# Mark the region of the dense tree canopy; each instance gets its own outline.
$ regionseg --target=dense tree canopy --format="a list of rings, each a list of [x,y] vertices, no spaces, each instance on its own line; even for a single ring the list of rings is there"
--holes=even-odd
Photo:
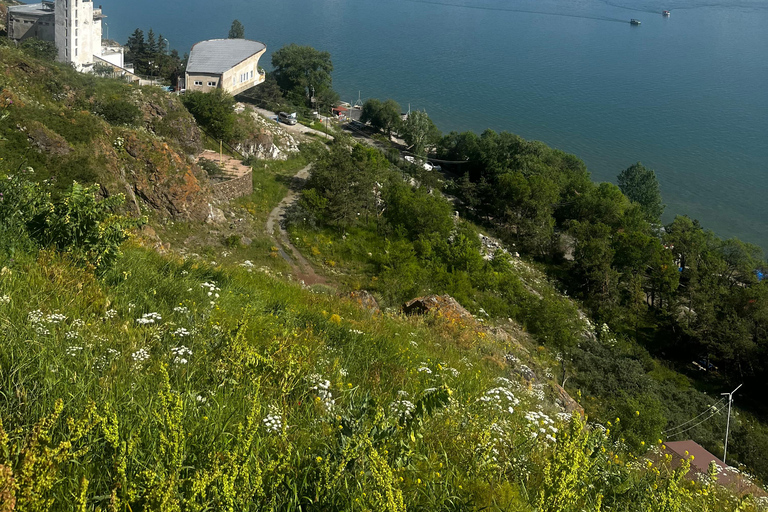
[[[401,107],[396,101],[389,99],[383,102],[377,99],[373,98],[366,101],[363,105],[360,121],[363,123],[370,123],[373,127],[378,129],[391,136],[392,132],[397,130],[400,124]]]
[[[135,72],[141,75],[163,78],[175,84],[184,70],[186,58],[182,59],[176,50],[169,50],[166,39],[161,34],[156,37],[152,28],[147,34],[146,39],[143,31],[137,28],[127,40],[126,45],[128,51],[126,57],[127,61],[133,63]]]
[[[284,92],[288,99],[298,105],[310,106],[313,91],[319,105],[324,111],[338,100],[338,96],[333,93],[331,74],[333,70],[330,53],[317,50],[309,46],[300,46],[293,43],[276,51],[272,56],[273,73],[277,83]]]
[[[439,140],[440,132],[429,117],[426,112],[420,111],[411,111],[402,126],[402,135],[411,152],[417,155],[425,155],[428,146],[435,144]]]

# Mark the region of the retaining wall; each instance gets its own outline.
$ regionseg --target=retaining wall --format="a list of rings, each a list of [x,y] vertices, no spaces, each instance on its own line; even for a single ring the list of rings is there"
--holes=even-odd
[[[253,183],[252,172],[248,172],[243,176],[223,182],[215,183],[212,185],[214,196],[216,199],[225,201],[252,194],[253,192]]]

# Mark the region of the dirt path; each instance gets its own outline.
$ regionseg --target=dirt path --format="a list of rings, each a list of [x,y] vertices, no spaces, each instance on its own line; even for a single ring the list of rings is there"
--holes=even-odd
[[[291,242],[284,225],[284,216],[287,209],[294,204],[310,173],[311,164],[300,170],[293,178],[289,192],[270,213],[267,219],[265,231],[276,243],[279,248],[279,253],[283,259],[287,261],[292,269],[294,276],[306,285],[320,284],[329,285],[324,277],[317,274],[311,265]],[[276,226],[279,234],[274,233]],[[290,251],[290,256],[286,251]]]

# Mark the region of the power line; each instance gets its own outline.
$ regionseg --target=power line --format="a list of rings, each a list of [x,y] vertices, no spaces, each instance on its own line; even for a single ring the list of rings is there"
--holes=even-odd
[[[696,427],[710,419],[714,416],[721,411],[727,407],[724,404],[721,408],[715,411],[709,416],[705,418],[701,421],[681,431],[670,434],[670,436],[677,436],[682,434]]]
[[[676,426],[670,428],[662,432],[663,435],[671,431],[676,430],[694,421],[700,417],[706,414],[719,405],[725,401],[725,399],[721,398],[714,404],[710,406],[704,411],[700,414],[693,418],[683,423]]]

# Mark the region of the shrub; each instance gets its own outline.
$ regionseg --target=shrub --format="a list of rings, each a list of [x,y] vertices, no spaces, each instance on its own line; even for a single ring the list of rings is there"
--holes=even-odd
[[[35,58],[42,59],[40,60],[54,61],[58,55],[58,51],[56,48],[55,43],[49,41],[45,41],[35,38],[29,38],[22,42],[19,47],[24,51]]]
[[[181,97],[185,106],[194,117],[198,124],[211,134],[210,135],[220,140],[228,141],[232,139],[235,127],[234,98],[224,91],[217,89],[210,93],[196,92],[198,91],[188,92]]]
[[[123,99],[111,98],[98,104],[95,109],[95,113],[103,117],[108,122],[113,125],[135,125],[141,114],[139,107]]]

